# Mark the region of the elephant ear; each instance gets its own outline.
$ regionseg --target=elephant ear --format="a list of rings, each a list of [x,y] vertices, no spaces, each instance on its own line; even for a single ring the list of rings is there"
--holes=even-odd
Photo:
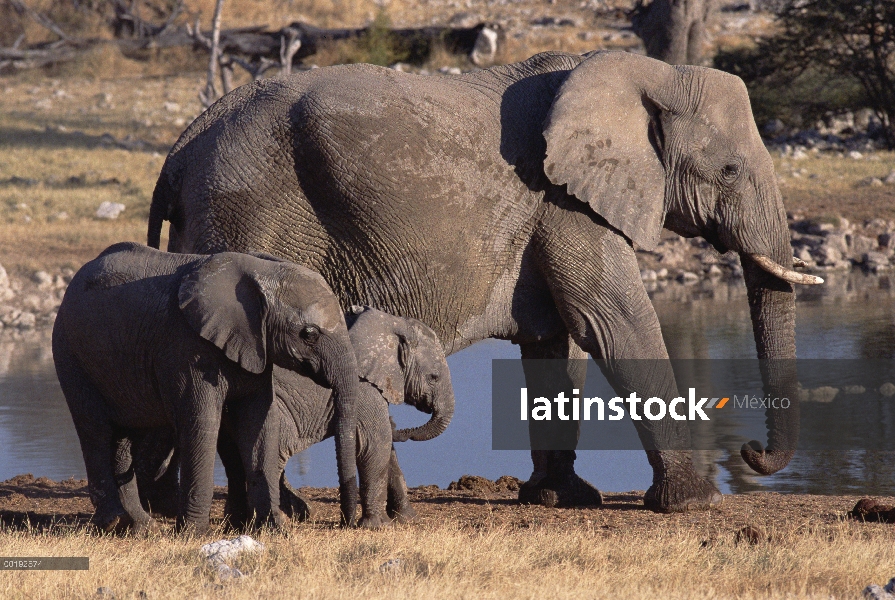
[[[232,253],[221,253],[202,261],[181,280],[178,298],[180,308],[190,326],[202,337],[223,350],[227,357],[249,372],[262,374],[267,364],[267,351],[266,328],[267,301],[256,273],[246,261],[255,259]]]
[[[378,310],[365,307],[352,307],[350,318],[349,334],[357,361],[359,378],[375,385],[389,404],[402,404],[404,400],[406,362],[410,352],[409,330],[404,320]]]
[[[659,99],[660,90],[677,74],[673,67],[659,61],[624,52],[606,52],[592,55],[571,71],[555,97],[545,122],[543,133],[547,143],[544,172],[553,184],[567,186],[568,193],[589,204],[593,210],[640,247],[649,250],[654,249],[659,240],[664,220],[665,171],[661,154],[661,113],[665,109]]]

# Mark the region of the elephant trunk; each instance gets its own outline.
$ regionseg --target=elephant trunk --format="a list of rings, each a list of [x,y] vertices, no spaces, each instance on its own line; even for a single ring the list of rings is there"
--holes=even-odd
[[[766,423],[768,431],[768,444],[765,449],[759,441],[751,441],[741,447],[741,455],[746,463],[756,472],[763,475],[770,475],[786,467],[794,454],[799,435],[799,417],[798,388],[795,360],[795,293],[790,283],[773,270],[767,268],[762,259],[746,253],[740,253],[748,292],[748,298],[757,353],[760,363],[765,395],[774,398],[786,398],[790,400],[787,408],[773,408],[769,407],[766,412]],[[785,243],[775,254],[772,261],[778,266],[792,260],[789,244]]]
[[[454,413],[455,400],[448,375],[446,375],[432,405],[432,416],[428,422],[418,427],[397,430],[393,432],[393,442],[401,442],[409,440],[418,441],[426,441],[436,437],[445,431],[451,420]]]
[[[334,409],[336,455],[339,480],[340,504],[343,524],[350,526],[355,524],[355,515],[359,498],[356,477],[356,416],[355,409],[359,395],[359,384],[357,373],[356,361],[353,350],[347,340],[346,331],[346,344],[337,359],[324,361],[324,376],[331,386]]]

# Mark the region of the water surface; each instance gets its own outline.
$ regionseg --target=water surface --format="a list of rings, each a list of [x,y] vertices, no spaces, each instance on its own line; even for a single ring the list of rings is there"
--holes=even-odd
[[[18,339],[5,331],[0,338],[0,481],[24,472],[57,480],[86,477],[79,443],[54,372],[48,331]],[[451,426],[440,438],[424,443],[407,442],[398,446],[399,458],[409,486],[436,484],[442,487],[466,473],[493,478],[506,474],[526,479],[532,470],[528,451],[491,451],[491,358],[517,358],[520,350],[508,342],[486,340],[448,358],[458,406]],[[828,278],[828,285],[801,289],[797,307],[797,343],[799,358],[895,358],[895,276],[868,276],[856,272]],[[729,285],[701,283],[686,288],[674,283],[652,292],[671,356],[686,358],[754,358],[754,345],[744,287],[741,282]],[[739,458],[738,448],[696,454],[700,470],[714,478],[724,493],[761,490],[835,494],[895,494],[895,457],[852,453],[834,456],[798,453],[788,468],[776,475],[762,478],[752,474]],[[578,451],[577,472],[604,491],[644,490],[651,482],[651,470],[642,451]],[[336,486],[335,447],[330,439],[291,459],[286,474],[294,486]],[[391,407],[399,427],[419,423],[427,417],[409,407]],[[227,483],[219,463],[215,481],[220,485]]]

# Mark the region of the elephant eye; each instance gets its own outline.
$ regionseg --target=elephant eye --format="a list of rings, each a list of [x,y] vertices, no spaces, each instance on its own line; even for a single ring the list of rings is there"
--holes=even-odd
[[[722,175],[725,179],[730,180],[735,178],[739,175],[740,169],[739,165],[735,163],[731,163],[726,165],[722,168]]]
[[[300,333],[300,337],[304,340],[309,343],[313,343],[317,341],[320,336],[320,330],[315,326],[310,325],[303,328]]]
[[[438,381],[439,377],[440,376],[436,373],[431,373],[427,376],[429,383],[434,383]]]

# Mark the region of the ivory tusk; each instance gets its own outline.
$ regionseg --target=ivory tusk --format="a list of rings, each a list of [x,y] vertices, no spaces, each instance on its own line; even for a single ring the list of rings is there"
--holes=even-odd
[[[752,254],[748,256],[765,271],[781,279],[790,283],[811,285],[820,284],[824,282],[822,278],[811,275],[799,273],[783,267],[767,256],[758,254]]]
[[[801,259],[797,258],[799,257],[794,257],[793,260],[793,267],[796,268],[807,268],[807,263]]]

